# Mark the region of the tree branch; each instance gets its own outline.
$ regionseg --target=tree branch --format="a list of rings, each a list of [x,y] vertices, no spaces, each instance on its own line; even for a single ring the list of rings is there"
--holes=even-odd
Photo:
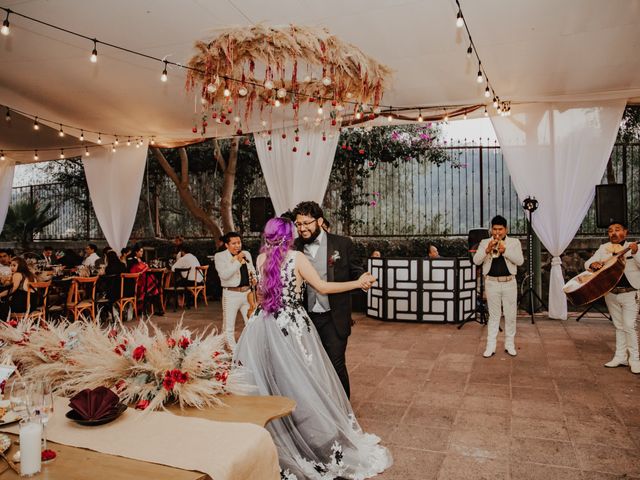
[[[214,139],[213,143],[214,147],[214,157],[223,172],[226,168],[226,163],[223,155],[222,154],[218,140]]]

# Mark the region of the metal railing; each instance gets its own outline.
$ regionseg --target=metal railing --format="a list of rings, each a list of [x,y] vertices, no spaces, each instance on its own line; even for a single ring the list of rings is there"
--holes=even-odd
[[[340,185],[330,184],[325,199],[327,217],[332,220],[333,231],[358,236],[431,236],[466,235],[469,229],[486,225],[495,214],[506,216],[513,234],[526,234],[526,220],[498,145],[449,145],[445,149],[451,161],[438,165],[416,161],[401,162],[396,165],[381,163],[370,172],[360,192],[366,204],[354,207],[352,222],[347,227],[334,219],[340,203]],[[103,236],[85,192],[62,184],[47,184],[13,188],[11,200],[32,199],[52,203],[59,218],[35,238],[42,240],[67,239],[99,239]],[[165,236],[208,237],[208,232],[185,209],[172,182],[167,178],[148,186],[145,179],[132,238],[153,237],[155,223],[159,223]],[[633,234],[640,233],[640,180],[640,143],[615,144],[603,183],[623,183],[627,185],[629,228]],[[221,179],[215,172],[207,172],[190,178],[192,193],[196,200],[214,215]],[[592,204],[577,235],[602,235],[604,230],[596,228],[596,207]],[[236,209],[238,229],[248,234],[248,212],[244,207]],[[251,187],[256,196],[267,195],[267,190],[263,178],[258,178]]]

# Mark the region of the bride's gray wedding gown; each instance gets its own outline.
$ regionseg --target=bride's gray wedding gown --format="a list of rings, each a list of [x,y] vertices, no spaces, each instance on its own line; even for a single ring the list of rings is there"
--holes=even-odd
[[[357,421],[337,375],[325,352],[315,328],[302,305],[302,296],[296,284],[295,267],[296,252],[288,252],[281,271],[283,286],[283,308],[275,314],[269,314],[258,309],[248,321],[236,347],[234,361],[251,372],[260,395],[280,395],[295,399],[297,406],[290,416],[270,422],[267,426],[278,449],[282,479],[291,480],[315,479],[328,480],[340,477],[351,479],[370,478],[390,466],[392,461],[389,451],[379,444],[379,437],[363,432]]]

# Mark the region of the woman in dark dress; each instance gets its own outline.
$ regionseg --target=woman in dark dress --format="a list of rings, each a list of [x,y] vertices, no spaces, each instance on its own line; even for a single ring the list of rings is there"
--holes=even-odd
[[[10,313],[27,313],[29,284],[36,281],[34,274],[30,271],[26,262],[22,257],[14,257],[11,262],[11,269],[12,273],[11,284],[11,288],[0,293],[0,319],[7,320]]]
[[[116,252],[113,250],[109,250],[106,255],[106,262],[105,273],[107,298],[110,304],[112,304],[120,298],[120,273],[127,273],[127,267],[120,259]],[[127,291],[124,296],[130,296]],[[132,296],[134,292],[130,292]]]

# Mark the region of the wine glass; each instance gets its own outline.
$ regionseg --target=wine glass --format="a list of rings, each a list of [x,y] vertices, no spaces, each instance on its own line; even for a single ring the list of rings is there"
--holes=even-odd
[[[52,385],[47,381],[37,381],[32,384],[31,403],[32,409],[35,415],[39,416],[41,422],[43,426],[43,437],[44,447],[43,451],[48,452],[47,441],[46,427],[49,420],[54,412],[54,401]]]
[[[18,378],[12,380],[9,390],[10,394],[9,398],[10,400],[11,410],[18,416],[24,418],[30,413],[29,410],[30,401],[29,396],[29,391],[27,383]]]

